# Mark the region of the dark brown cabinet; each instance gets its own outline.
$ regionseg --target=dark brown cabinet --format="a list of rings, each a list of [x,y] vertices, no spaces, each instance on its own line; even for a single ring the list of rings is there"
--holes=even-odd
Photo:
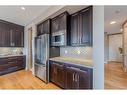
[[[52,18],[51,25],[51,33],[58,32],[59,30],[59,19],[58,18],[54,18],[53,20]]]
[[[50,19],[47,20],[37,25],[37,36],[44,34],[49,34],[50,32]]]
[[[63,12],[63,13],[51,19],[51,46],[66,46],[70,44],[70,38],[69,40],[70,36],[70,25],[69,16],[68,12]]]
[[[41,35],[42,33],[42,24],[38,24],[40,25],[37,25],[37,36]]]
[[[50,69],[51,67],[50,74],[50,80],[59,86],[63,88],[65,87],[64,82],[65,84],[65,77],[64,66],[58,63],[59,62],[54,62],[49,66],[51,66]]]
[[[78,67],[75,67],[71,66],[73,67],[66,67],[66,88],[69,89],[92,89],[92,83],[91,85],[92,81],[92,79],[91,81],[92,77],[90,73],[91,71],[88,70],[90,69],[83,70]]]
[[[57,16],[51,20],[51,33],[57,32],[65,30],[66,32],[68,29],[68,21],[69,17],[68,19],[69,14],[66,12],[63,13]]]
[[[4,22],[0,22],[0,46],[3,46],[8,47],[10,44],[10,31],[9,27],[5,27],[9,25],[8,23]]]
[[[61,63],[52,61],[50,61],[50,81],[51,81],[61,87],[67,89],[91,89],[93,88],[92,84],[93,86],[93,75],[92,68],[88,68],[75,65],[65,63]]]
[[[89,8],[86,8],[78,12],[71,15],[71,45],[74,46],[83,46],[81,45],[86,46],[91,46],[92,44],[92,7],[87,7]]]
[[[24,45],[24,27],[19,25],[8,22],[1,20],[0,21],[0,35],[1,33],[0,38],[0,47],[23,47]]]
[[[75,14],[71,16],[71,45],[78,45],[79,43],[79,15],[77,14]]]
[[[78,89],[78,82],[76,82],[75,77],[75,70],[71,69],[73,68],[67,67],[66,70],[66,88],[69,89]]]
[[[12,57],[0,58],[0,75],[1,75],[13,72],[19,70],[26,68],[25,67],[25,65],[26,61],[25,63],[26,59],[25,56],[14,56]]]
[[[23,43],[24,37],[23,38],[24,35],[23,30],[24,32],[24,27],[16,25],[12,27],[12,36],[11,34],[12,38],[12,43],[11,41],[12,46],[17,47],[23,47],[24,41]]]

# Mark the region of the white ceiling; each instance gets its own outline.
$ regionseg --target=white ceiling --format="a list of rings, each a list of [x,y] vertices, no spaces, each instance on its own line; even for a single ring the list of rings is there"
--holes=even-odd
[[[35,18],[39,18],[37,17],[41,16],[41,18],[43,18],[42,16],[44,16],[46,12],[50,11],[51,10],[55,7],[58,7],[56,6],[48,6],[44,5],[42,6],[0,6],[0,19],[15,23],[17,24],[24,25],[24,26],[30,23],[32,21],[37,19]],[[84,5],[86,6],[83,5],[77,6],[72,5],[74,6],[62,6],[61,9],[57,12],[51,15],[52,17],[56,15],[61,13],[62,12],[67,11],[71,14],[88,6]],[[22,10],[21,7],[25,7],[26,10]]]
[[[22,25],[26,25],[27,24],[40,15],[46,11],[51,7],[53,6],[46,6],[42,5],[44,6],[22,6],[24,7],[27,9],[25,11],[20,9],[21,6],[0,6],[0,19],[4,20],[18,24]]]
[[[117,33],[122,32],[120,30],[122,26],[122,24],[123,24],[126,19],[127,21],[127,6],[122,6],[124,5],[120,6],[119,5],[115,6],[112,6],[114,5],[110,6],[105,6],[104,9],[104,17],[105,15],[104,19],[105,23],[105,27],[104,31],[110,34],[113,33]],[[112,21],[116,21],[116,24],[111,25],[110,22]]]

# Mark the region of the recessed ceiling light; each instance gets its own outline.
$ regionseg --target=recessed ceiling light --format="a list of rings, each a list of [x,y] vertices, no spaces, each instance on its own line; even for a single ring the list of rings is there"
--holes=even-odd
[[[123,30],[121,27],[120,31],[122,32]]]
[[[120,13],[120,10],[116,10],[115,13],[118,14]]]
[[[117,22],[115,21],[111,21],[110,24],[115,24]]]
[[[25,10],[25,7],[21,7],[22,10]]]

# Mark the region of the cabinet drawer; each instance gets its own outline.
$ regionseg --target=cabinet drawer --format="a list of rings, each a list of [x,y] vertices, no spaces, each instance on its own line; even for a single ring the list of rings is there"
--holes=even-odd
[[[15,61],[16,59],[16,57],[8,57],[7,60],[9,62]]]
[[[17,60],[24,60],[24,57],[23,56],[19,56],[18,55]]]
[[[8,62],[7,59],[0,59],[0,65],[8,64],[6,63]]]
[[[63,68],[64,67],[64,63],[56,62],[52,62],[52,64],[58,67]]]

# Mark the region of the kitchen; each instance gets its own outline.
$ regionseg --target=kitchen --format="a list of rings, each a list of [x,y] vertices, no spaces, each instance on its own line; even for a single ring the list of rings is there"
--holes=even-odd
[[[19,70],[24,69],[31,71],[36,77],[39,81],[41,80],[47,85],[51,83],[54,84],[59,87],[65,89],[88,89],[103,88],[103,77],[101,80],[101,76],[98,80],[98,74],[103,76],[103,74],[99,74],[98,72],[102,71],[103,73],[103,68],[99,67],[104,65],[97,66],[95,61],[98,61],[99,64],[100,62],[95,57],[95,52],[100,51],[102,50],[97,47],[96,48],[95,43],[99,43],[94,41],[93,40],[100,35],[97,36],[96,32],[93,35],[93,31],[102,31],[104,30],[95,30],[100,27],[100,26],[95,26],[94,24],[98,23],[100,18],[101,17],[98,18],[97,14],[97,10],[103,17],[103,9],[102,7],[92,6],[51,6],[49,13],[48,13],[48,17],[45,13],[44,15],[39,17],[29,24],[24,27],[19,25],[20,26],[14,25],[16,24],[11,25],[12,23],[1,20],[1,23],[7,23],[8,26],[4,26],[0,29],[6,29],[3,31],[10,31],[3,35],[3,32],[1,35],[1,45],[2,49],[1,50],[9,47],[12,49],[8,49],[12,52],[9,54],[4,53],[3,56],[1,53],[1,61],[0,59],[1,66],[0,64],[1,75],[5,76],[4,75]],[[9,38],[8,42],[4,42],[4,41],[8,40],[3,38]],[[9,26],[13,26],[14,27],[8,28],[3,28],[5,27],[9,27]],[[32,32],[27,32],[30,28]],[[94,68],[99,69],[99,70],[98,71],[94,70]],[[100,20],[100,23],[102,27],[104,25],[102,24]],[[98,58],[99,56],[103,57],[103,56],[98,54]],[[92,37],[96,34],[95,38]],[[55,11],[54,13],[53,11],[53,7]],[[95,64],[93,64],[93,60],[95,60],[94,62]],[[100,83],[100,87],[98,86],[99,84],[97,83]],[[17,33],[18,29],[20,31]],[[100,61],[102,62],[103,58]],[[94,82],[96,79],[96,83]],[[101,48],[101,45],[97,45],[100,46]],[[2,44],[5,43],[7,44]]]

